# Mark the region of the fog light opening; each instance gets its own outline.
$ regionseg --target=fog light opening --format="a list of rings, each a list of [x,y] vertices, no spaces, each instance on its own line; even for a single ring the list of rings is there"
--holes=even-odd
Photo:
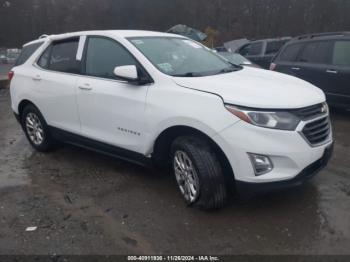
[[[272,162],[268,156],[261,155],[257,154],[248,153],[249,156],[254,169],[255,174],[256,176],[260,176],[270,172],[273,168],[273,166]]]

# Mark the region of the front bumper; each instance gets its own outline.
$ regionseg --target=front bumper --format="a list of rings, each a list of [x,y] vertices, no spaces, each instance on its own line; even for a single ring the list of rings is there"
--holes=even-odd
[[[304,169],[295,177],[291,179],[277,182],[263,183],[253,183],[238,181],[236,181],[236,188],[237,192],[240,196],[245,195],[264,193],[281,190],[292,187],[299,186],[303,184],[312,178],[317,174],[324,168],[326,167],[333,153],[333,143],[327,147],[322,158],[316,161]]]
[[[263,187],[277,183],[281,187],[285,184],[298,184],[299,179],[307,175],[301,175],[319,168],[309,168],[317,165],[320,159],[325,159],[325,151],[329,151],[333,142],[331,132],[329,138],[322,144],[314,147],[307,143],[298,131],[286,131],[263,128],[254,126],[242,121],[240,121],[212,137],[224,152],[231,165],[234,175],[235,182],[238,184],[250,184]],[[256,176],[251,162],[248,153],[250,153],[268,156],[272,162],[274,167],[272,171],[260,176]]]

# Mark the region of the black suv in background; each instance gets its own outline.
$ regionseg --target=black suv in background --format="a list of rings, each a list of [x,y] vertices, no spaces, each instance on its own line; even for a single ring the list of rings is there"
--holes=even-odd
[[[329,104],[334,106],[350,108],[350,32],[342,32],[340,33],[329,33],[306,35],[297,37],[286,44],[276,56],[269,69],[298,77],[315,85],[325,92]]]
[[[268,69],[273,58],[278,52],[284,44],[288,42],[292,38],[288,37],[281,37],[283,38],[265,39],[253,41],[246,44],[239,48],[236,52],[247,58],[249,60],[263,68]]]

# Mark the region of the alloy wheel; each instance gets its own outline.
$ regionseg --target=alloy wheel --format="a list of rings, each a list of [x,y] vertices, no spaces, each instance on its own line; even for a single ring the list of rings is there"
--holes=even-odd
[[[28,136],[32,143],[38,146],[39,145],[44,141],[44,138],[45,136],[42,124],[39,118],[36,114],[31,112],[27,114],[25,122],[25,125]]]
[[[183,151],[176,151],[174,157],[174,163],[175,176],[179,187],[181,192],[185,199],[189,203],[194,203],[197,199],[199,195],[199,181],[198,176],[193,163],[187,154]]]

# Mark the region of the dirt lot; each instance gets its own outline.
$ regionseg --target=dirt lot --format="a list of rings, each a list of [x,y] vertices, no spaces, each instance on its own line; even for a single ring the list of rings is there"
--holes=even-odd
[[[177,190],[174,179],[169,174],[148,170],[107,157],[69,146],[65,146],[50,154],[41,154],[34,151],[27,142],[11,111],[8,91],[0,89],[0,254],[204,254],[350,254],[350,113],[339,112],[333,114],[336,142],[334,156],[330,165],[309,183],[302,187],[257,198],[246,203],[238,203],[234,200],[227,208],[214,212],[202,212],[185,206]],[[37,230],[33,232],[24,231],[30,226],[38,226]]]

